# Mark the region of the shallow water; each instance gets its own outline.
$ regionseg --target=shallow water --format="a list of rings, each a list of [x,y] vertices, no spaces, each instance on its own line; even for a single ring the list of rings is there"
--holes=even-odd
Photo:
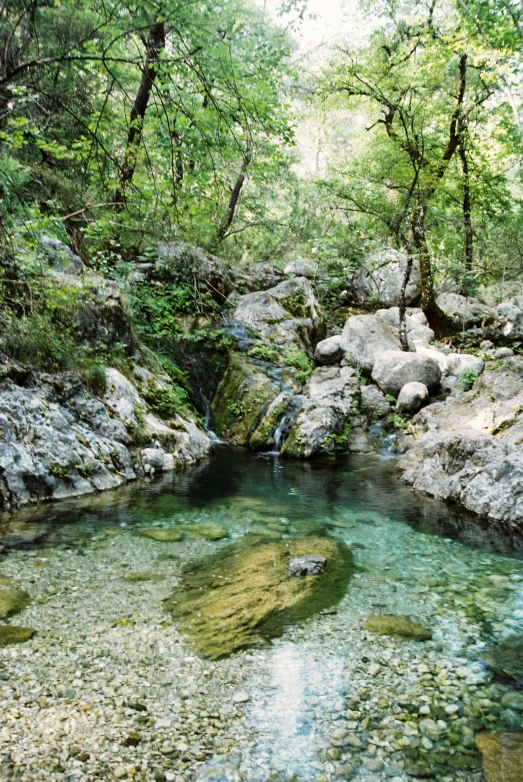
[[[238,780],[425,779],[481,781],[481,760],[473,741],[477,733],[521,730],[521,703],[509,699],[518,675],[492,671],[484,664],[484,654],[508,637],[523,634],[523,567],[519,542],[437,502],[417,497],[394,478],[394,462],[368,457],[309,463],[290,462],[225,448],[193,471],[19,515],[5,523],[0,573],[31,593],[32,604],[9,622],[34,627],[38,633],[26,644],[0,649],[0,778],[29,780],[154,779]],[[280,638],[216,662],[202,659],[163,606],[183,584],[183,570],[252,535],[284,540],[325,533],[349,546],[357,568],[340,603],[286,630]],[[363,629],[366,617],[377,614],[401,614],[431,629],[432,641],[420,642],[374,635]],[[139,530],[213,522],[222,525],[229,535],[218,542],[185,536],[181,542],[163,543],[135,535]],[[131,733],[139,733],[135,746],[126,746]]]

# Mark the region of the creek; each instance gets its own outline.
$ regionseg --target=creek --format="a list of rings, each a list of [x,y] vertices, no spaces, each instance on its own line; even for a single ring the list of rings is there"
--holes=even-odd
[[[38,632],[27,643],[0,647],[0,776],[7,779],[88,782],[95,779],[176,780],[393,780],[397,782],[429,778],[443,782],[484,780],[474,736],[485,733],[522,731],[523,696],[519,694],[522,647],[506,650],[505,641],[523,636],[523,570],[521,542],[454,508],[415,495],[396,480],[394,459],[366,456],[301,463],[219,446],[211,459],[190,471],[43,508],[21,511],[2,525],[0,579],[28,591],[32,603],[7,623],[32,627]],[[177,605],[193,599],[196,590],[206,599],[225,592],[218,579],[231,579],[252,550],[313,554],[323,539],[346,554],[347,579],[336,580],[334,564],[318,577],[333,594],[304,596],[299,609],[281,614],[268,602],[269,621],[264,619],[235,651],[222,644],[219,628],[232,613],[216,603],[213,654],[202,655],[196,613],[179,622]],[[429,630],[430,640],[377,634],[366,627],[368,616],[403,616]],[[251,582],[244,566],[239,583],[255,605],[286,588],[258,578],[255,562]],[[235,613],[243,611],[242,594]]]

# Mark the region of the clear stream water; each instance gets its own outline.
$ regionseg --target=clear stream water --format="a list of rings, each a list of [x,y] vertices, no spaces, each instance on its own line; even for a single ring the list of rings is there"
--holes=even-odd
[[[518,673],[489,669],[484,659],[508,637],[523,635],[523,544],[451,507],[413,494],[396,479],[394,461],[370,456],[302,463],[226,448],[194,469],[112,492],[11,515],[0,530],[0,574],[31,593],[31,606],[8,622],[34,627],[38,633],[27,644],[0,650],[0,779],[89,781],[94,779],[181,780],[407,780],[431,778],[445,782],[482,780],[481,758],[473,741],[479,732],[521,732],[523,697],[518,701]],[[161,604],[174,594],[184,568],[255,531],[286,539],[320,532],[349,545],[357,568],[341,602],[261,647],[242,651],[216,663],[200,659]],[[378,614],[404,615],[431,629],[433,638],[425,643],[370,634],[363,627],[367,616]],[[218,542],[193,538],[165,544],[135,535],[138,530],[210,522],[222,524],[229,536]],[[125,736],[138,729],[136,745],[127,746]],[[135,700],[145,704],[141,712],[128,707]]]

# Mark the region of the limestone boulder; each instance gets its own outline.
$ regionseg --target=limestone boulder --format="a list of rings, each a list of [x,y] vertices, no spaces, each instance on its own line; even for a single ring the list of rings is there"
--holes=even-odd
[[[451,353],[447,357],[447,364],[449,375],[458,376],[463,372],[467,370],[473,370],[478,376],[482,373],[485,367],[485,362],[480,358],[474,355],[468,354]]]
[[[368,257],[352,278],[349,285],[351,294],[355,302],[362,305],[379,303],[387,307],[398,306],[401,300],[401,293],[407,262],[407,255],[389,248],[373,254]],[[410,279],[406,291],[406,303],[410,304],[416,301],[421,296],[421,283],[419,265],[415,262],[412,269]]]
[[[397,410],[400,412],[405,412],[412,413],[416,412],[421,408],[428,398],[429,394],[427,387],[422,383],[413,381],[403,386],[398,397],[397,404]]]
[[[289,277],[297,277],[314,278],[318,272],[318,264],[314,260],[303,258],[297,258],[286,265],[283,273]]]
[[[401,347],[398,330],[383,319],[374,314],[351,316],[346,322],[341,337],[340,346],[346,360],[367,374],[371,374],[378,356],[386,351],[400,351]]]
[[[426,386],[428,390],[432,390],[438,386],[441,380],[442,374],[438,363],[431,358],[418,353],[410,353],[394,350],[381,353],[377,358],[372,373],[372,378],[384,393],[398,397],[401,390],[406,384],[413,382],[421,383]]]
[[[220,303],[224,301],[234,289],[234,284],[231,273],[231,267],[224,261],[200,248],[192,246],[184,242],[178,242],[173,244],[159,243],[157,262],[151,267],[147,269],[147,276],[160,281],[168,281],[194,285],[200,291],[208,295]]]
[[[359,404],[360,398],[360,388],[358,380],[353,369],[349,367],[322,367],[314,371],[304,391],[299,409],[282,448],[283,455],[301,458],[309,458],[322,454],[330,454],[349,449],[349,440],[350,430],[346,427],[349,417]]]
[[[242,323],[255,332],[263,342],[271,343],[289,350],[305,350],[312,354],[312,347],[323,335],[324,324],[319,304],[309,281],[304,277],[295,277],[267,290],[251,293],[236,298],[233,319]]]
[[[316,345],[314,356],[316,363],[321,366],[335,364],[339,362],[343,357],[343,352],[341,348],[341,335],[336,335],[321,341]]]
[[[480,326],[492,319],[493,315],[492,309],[478,300],[477,299],[465,297],[457,293],[443,293],[437,297],[437,303],[442,310],[451,318],[457,328],[464,329],[468,329],[475,326]]]

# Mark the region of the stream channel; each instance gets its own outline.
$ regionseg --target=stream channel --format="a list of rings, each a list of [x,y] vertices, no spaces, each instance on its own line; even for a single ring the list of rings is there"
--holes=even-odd
[[[522,732],[523,707],[519,675],[523,658],[523,569],[521,545],[463,513],[410,492],[394,476],[394,461],[369,456],[301,463],[219,446],[211,459],[188,472],[10,516],[1,532],[0,583],[15,585],[30,593],[30,606],[2,623],[36,629],[29,642],[0,647],[0,779],[5,780],[208,780],[390,780],[401,782],[419,779],[483,781],[477,734]],[[340,557],[321,576],[271,581],[292,553],[315,554],[323,545]],[[400,614],[429,630],[426,640],[381,635],[366,628],[367,618]],[[266,611],[258,627],[250,628],[247,613]],[[240,621],[241,649],[235,649],[234,621]],[[293,606],[278,614],[279,598]],[[323,585],[323,593],[310,588],[311,580]]]

